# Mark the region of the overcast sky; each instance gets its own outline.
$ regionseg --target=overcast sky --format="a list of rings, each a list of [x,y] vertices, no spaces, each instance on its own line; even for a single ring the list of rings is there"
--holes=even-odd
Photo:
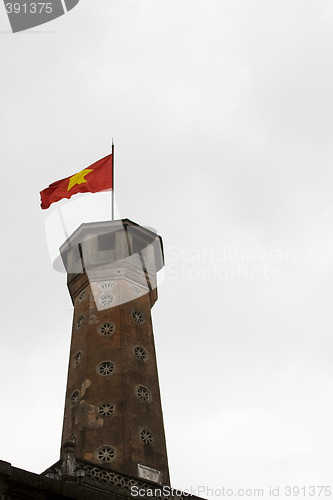
[[[263,488],[292,486],[333,485],[333,361],[333,174],[332,170],[333,6],[331,0],[83,0],[66,15],[28,32],[12,34],[4,7],[0,7],[1,115],[2,295],[0,368],[1,394],[0,432],[1,459],[38,474],[59,459],[72,315],[65,275],[52,269],[58,237],[59,208],[70,232],[81,223],[109,217],[109,195],[77,195],[74,202],[63,201],[42,212],[38,193],[52,182],[75,173],[109,153],[112,135],[115,142],[116,215],[156,229],[164,240],[166,265],[160,276],[159,300],[152,310],[172,486],[179,488]],[[201,496],[213,498],[219,495],[201,490]]]

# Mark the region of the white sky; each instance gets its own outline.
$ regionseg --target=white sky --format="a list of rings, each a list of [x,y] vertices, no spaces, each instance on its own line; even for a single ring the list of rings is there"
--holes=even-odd
[[[52,182],[76,172],[109,153],[112,135],[115,141],[116,196],[118,215],[157,229],[164,239],[166,261],[153,318],[172,485],[178,488],[264,488],[267,498],[269,486],[333,485],[332,471],[333,453],[333,306],[333,174],[332,170],[333,4],[328,0],[103,0],[96,2],[82,0],[70,13],[34,30],[12,35],[4,7],[0,8],[1,116],[2,293],[0,458],[37,474],[59,459],[72,313],[65,275],[53,271],[47,243],[55,220],[54,210],[41,211],[38,192]],[[90,220],[90,203],[98,220],[108,216],[108,200],[98,195],[78,195],[75,203],[60,202],[68,228]],[[219,495],[200,490],[201,496],[212,498]]]

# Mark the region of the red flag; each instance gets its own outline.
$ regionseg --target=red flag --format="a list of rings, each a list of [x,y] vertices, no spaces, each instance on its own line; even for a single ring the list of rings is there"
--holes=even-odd
[[[41,198],[41,209],[47,209],[53,203],[65,198],[71,198],[72,195],[85,192],[97,192],[105,190],[109,190],[113,188],[112,168],[112,153],[89,166],[78,173],[64,179],[55,182],[49,185],[49,187],[40,192]]]

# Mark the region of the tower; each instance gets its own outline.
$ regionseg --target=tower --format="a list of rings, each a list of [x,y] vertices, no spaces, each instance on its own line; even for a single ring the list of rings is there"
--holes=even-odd
[[[59,249],[67,272],[67,283],[74,307],[72,333],[62,439],[62,446],[71,441],[75,446],[74,457],[132,477],[147,479],[165,485],[169,485],[169,475],[151,316],[151,309],[157,299],[156,274],[164,265],[162,239],[153,232],[127,219],[122,220],[82,224]]]
[[[40,475],[16,468],[9,463],[0,460],[0,497],[33,500],[130,500],[137,497],[158,500],[203,500],[198,497],[172,489],[170,484],[151,317],[151,309],[157,299],[156,274],[164,265],[162,240],[155,232],[142,227],[129,220],[123,220],[82,224],[59,249],[67,271],[67,283],[74,306],[73,323],[60,459]]]

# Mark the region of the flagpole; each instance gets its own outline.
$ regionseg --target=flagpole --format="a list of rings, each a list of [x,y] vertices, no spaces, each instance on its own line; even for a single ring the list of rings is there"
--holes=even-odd
[[[114,219],[114,146],[113,137],[112,140],[112,179],[112,185],[111,204],[111,212],[112,222]]]

